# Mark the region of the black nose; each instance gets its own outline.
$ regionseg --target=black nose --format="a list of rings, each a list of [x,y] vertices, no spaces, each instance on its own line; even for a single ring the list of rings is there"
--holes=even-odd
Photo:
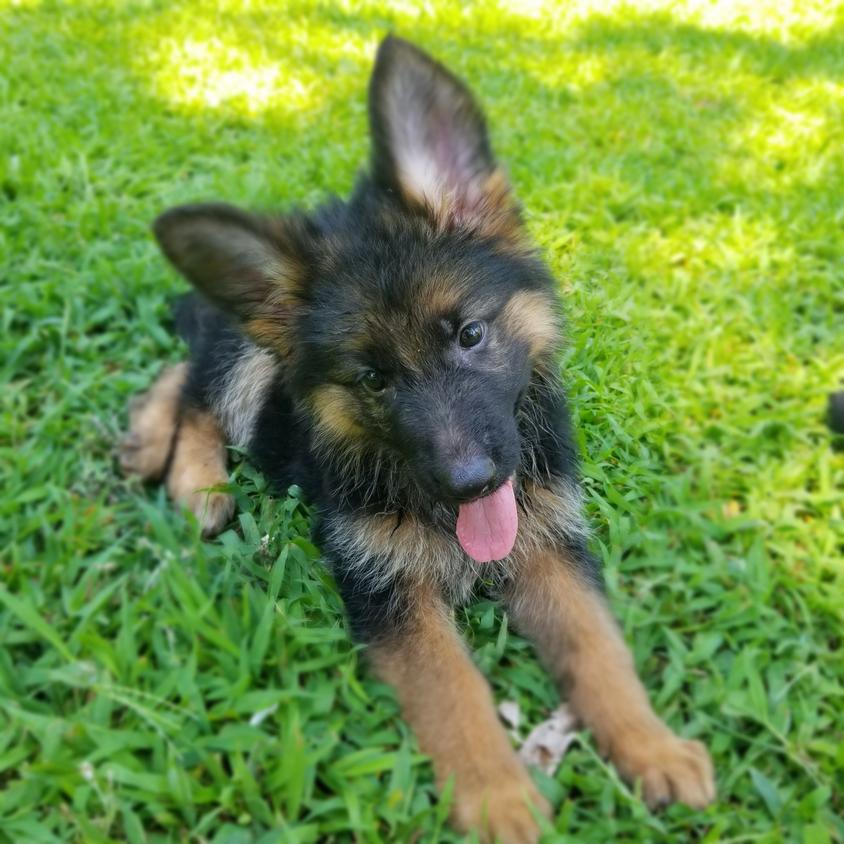
[[[451,498],[462,500],[467,500],[480,496],[491,483],[495,475],[496,468],[494,463],[489,457],[481,456],[474,456],[469,458],[449,465],[436,473],[437,479],[443,492]]]

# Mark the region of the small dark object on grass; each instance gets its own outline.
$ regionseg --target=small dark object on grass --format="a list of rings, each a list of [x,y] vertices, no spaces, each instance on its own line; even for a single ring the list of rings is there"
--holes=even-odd
[[[829,398],[828,409],[828,422],[832,431],[840,435],[844,435],[844,390],[831,394]]]

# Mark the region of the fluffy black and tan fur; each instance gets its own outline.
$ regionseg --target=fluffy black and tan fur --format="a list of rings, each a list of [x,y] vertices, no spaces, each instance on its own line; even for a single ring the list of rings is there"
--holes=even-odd
[[[554,281],[528,241],[506,178],[493,157],[482,113],[464,84],[411,44],[390,36],[379,48],[369,94],[373,162],[348,201],[333,200],[314,212],[258,217],[225,205],[182,206],[166,213],[154,225],[163,252],[198,291],[180,302],[176,326],[191,348],[190,362],[166,370],[146,396],[135,402],[121,456],[125,470],[165,481],[173,497],[194,510],[208,536],[219,532],[234,511],[227,494],[203,491],[226,480],[225,444],[245,447],[278,488],[300,483],[319,513],[317,536],[343,595],[354,634],[365,643],[377,674],[394,686],[403,711],[433,762],[438,782],[455,775],[454,824],[506,842],[533,842],[539,833],[535,813],[550,810],[517,759],[496,717],[490,693],[455,629],[451,607],[469,596],[478,576],[495,583],[518,629],[529,636],[575,710],[625,777],[640,781],[649,804],[677,800],[702,807],[715,797],[711,764],[703,745],[678,738],[654,715],[604,597],[599,566],[588,550],[565,398],[558,377],[559,320]],[[468,558],[454,536],[458,505],[503,483],[514,477],[520,524],[514,550],[503,560],[481,566]]]

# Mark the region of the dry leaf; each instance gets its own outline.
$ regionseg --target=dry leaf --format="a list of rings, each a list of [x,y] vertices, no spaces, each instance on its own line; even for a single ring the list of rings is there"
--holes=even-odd
[[[549,718],[534,727],[520,748],[518,756],[528,765],[536,766],[550,776],[554,774],[561,761],[563,756],[576,735],[576,718],[564,704],[553,711]]]
[[[498,713],[502,721],[512,730],[518,731],[521,721],[521,711],[518,702],[514,701],[502,701],[498,707]]]

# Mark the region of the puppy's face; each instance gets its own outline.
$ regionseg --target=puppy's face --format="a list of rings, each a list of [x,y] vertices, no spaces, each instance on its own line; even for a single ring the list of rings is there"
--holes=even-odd
[[[299,393],[306,396],[320,435],[331,449],[350,449],[373,455],[387,447],[407,465],[420,489],[436,501],[457,504],[491,493],[516,473],[520,449],[516,415],[536,358],[554,345],[555,325],[547,294],[539,285],[534,264],[489,242],[450,232],[438,233],[399,212],[384,230],[374,220],[352,236],[349,248],[335,253],[335,271],[313,282],[311,304],[298,323],[297,346],[304,351],[303,366],[298,368]]]
[[[363,180],[348,205],[332,205],[312,217],[256,218],[226,206],[179,207],[158,218],[155,231],[167,256],[209,298],[240,321],[247,333],[285,358],[291,389],[311,413],[318,443],[324,452],[377,461],[389,451],[430,499],[455,506],[485,498],[506,486],[517,471],[520,447],[516,413],[536,362],[552,354],[558,336],[552,282],[526,245],[516,205],[491,153],[482,114],[466,87],[440,65],[403,40],[389,38],[379,47],[369,98],[373,152],[371,177]]]

